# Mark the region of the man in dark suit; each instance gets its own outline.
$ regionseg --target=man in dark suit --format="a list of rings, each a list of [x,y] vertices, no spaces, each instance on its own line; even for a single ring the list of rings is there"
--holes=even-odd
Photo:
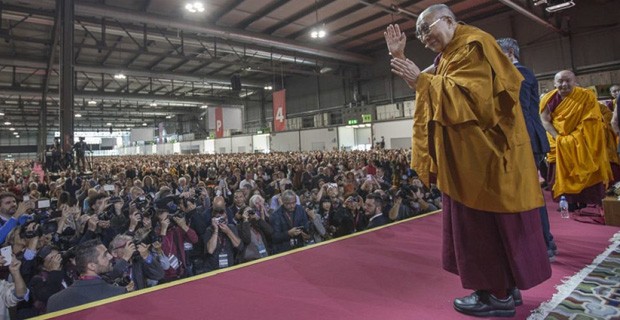
[[[291,190],[285,190],[280,197],[282,204],[270,217],[270,223],[273,229],[273,234],[272,238],[273,246],[273,253],[279,253],[284,252],[304,245],[305,241],[310,239],[309,231],[309,223],[307,215],[303,208],[296,204],[297,200],[296,194]]]
[[[76,251],[76,266],[79,273],[80,271],[80,278],[67,288],[51,296],[48,301],[47,311],[52,312],[88,303],[122,294],[126,292],[126,288],[111,285],[105,282],[100,276],[112,270],[111,261],[112,257],[103,244],[97,239],[93,239],[85,242],[79,245]]]
[[[540,171],[545,156],[550,150],[549,142],[540,118],[539,107],[539,101],[540,97],[538,89],[538,83],[532,71],[520,64],[519,60],[520,49],[516,40],[511,38],[503,38],[496,40],[504,53],[513,63],[525,79],[521,84],[520,93],[520,101],[535,160],[537,166]],[[551,234],[547,210],[545,206],[540,208],[540,213],[543,230],[543,234],[546,242],[548,255],[551,261],[554,259],[557,248],[553,240],[553,235]]]
[[[365,214],[369,219],[367,229],[371,229],[388,224],[389,220],[382,212],[383,208],[383,199],[378,194],[370,193],[366,198],[364,205]]]

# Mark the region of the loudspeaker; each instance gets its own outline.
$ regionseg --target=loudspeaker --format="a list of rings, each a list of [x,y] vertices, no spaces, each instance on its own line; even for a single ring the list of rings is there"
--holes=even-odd
[[[111,126],[109,129],[110,134],[114,133],[113,132],[113,128]]]
[[[238,75],[233,75],[231,78],[231,86],[233,91],[241,91],[241,83],[240,76]]]

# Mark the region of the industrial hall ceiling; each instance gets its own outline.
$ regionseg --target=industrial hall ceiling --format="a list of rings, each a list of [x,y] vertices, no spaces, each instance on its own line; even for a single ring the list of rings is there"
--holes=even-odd
[[[203,106],[218,104],[243,104],[243,99],[258,99],[269,96],[283,78],[334,75],[346,77],[356,73],[345,71],[373,64],[373,53],[384,49],[383,31],[388,23],[400,23],[410,35],[414,28],[417,15],[430,4],[446,3],[461,20],[470,23],[504,12],[524,10],[542,21],[552,21],[552,16],[531,0],[253,0],[202,0],[202,7],[191,7],[195,2],[172,0],[75,0],[74,42],[75,112],[81,116],[74,121],[76,131],[102,129],[111,126],[116,131],[146,124],[150,125],[180,115],[204,113]],[[37,132],[43,96],[47,97],[47,129],[53,131],[59,128],[60,28],[55,27],[59,16],[54,0],[0,0],[0,114],[0,120],[21,131]],[[312,34],[320,26],[327,30],[328,37],[313,39]],[[240,76],[242,88],[233,88],[231,81],[232,76]]]

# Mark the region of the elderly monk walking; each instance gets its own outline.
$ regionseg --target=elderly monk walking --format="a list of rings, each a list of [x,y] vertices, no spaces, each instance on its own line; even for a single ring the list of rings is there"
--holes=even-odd
[[[520,84],[523,79],[520,73],[502,52],[492,36],[476,28],[458,23],[454,15],[445,4],[429,6],[418,18],[416,36],[426,47],[439,54],[434,64],[423,71],[412,61],[403,56],[407,38],[397,25],[389,25],[384,35],[392,58],[392,72],[403,78],[416,93],[416,107],[413,120],[412,166],[427,184],[431,173],[436,175],[438,187],[443,193],[443,266],[445,270],[459,275],[464,288],[475,290],[470,296],[454,299],[454,309],[464,314],[487,317],[496,316],[509,317],[515,315],[515,306],[522,303],[519,289],[528,289],[548,279],[551,273],[538,210],[543,205],[543,201],[532,150],[519,101]]]
[[[541,119],[547,132],[551,148],[547,158],[549,165],[549,183],[552,187],[554,199],[565,195],[569,204],[569,211],[573,212],[585,208],[589,204],[601,206],[605,190],[604,185],[613,178],[606,149],[601,110],[593,92],[577,86],[575,74],[567,69],[557,73],[554,78],[555,89],[542,97],[540,104]]]

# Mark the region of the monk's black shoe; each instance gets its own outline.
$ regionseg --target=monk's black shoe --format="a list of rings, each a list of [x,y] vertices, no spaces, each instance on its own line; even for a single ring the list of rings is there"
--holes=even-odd
[[[456,311],[468,315],[479,317],[513,317],[516,313],[514,300],[511,294],[506,299],[498,299],[487,291],[479,290],[468,296],[461,298],[454,299],[454,307]]]
[[[523,304],[522,296],[520,291],[518,288],[514,287],[515,288],[510,289],[508,293],[510,295],[513,297],[514,303],[515,306],[519,306]]]

